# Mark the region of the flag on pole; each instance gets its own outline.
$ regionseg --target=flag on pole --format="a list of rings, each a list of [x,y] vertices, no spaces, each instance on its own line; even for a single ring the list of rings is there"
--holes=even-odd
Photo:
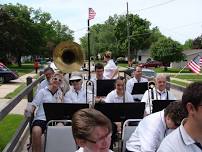
[[[202,58],[201,56],[199,62],[200,66],[202,66]]]
[[[96,14],[96,12],[91,8],[89,8],[89,13],[88,20],[94,19],[94,18]]]
[[[188,62],[187,66],[195,73],[199,74],[201,69],[200,64],[200,60],[201,58],[198,54],[194,59]]]

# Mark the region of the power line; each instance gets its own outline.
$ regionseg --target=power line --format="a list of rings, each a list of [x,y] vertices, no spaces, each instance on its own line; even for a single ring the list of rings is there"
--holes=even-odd
[[[140,12],[141,11],[150,9],[161,6],[166,5],[172,2],[177,1],[175,0],[170,0],[162,3],[160,3],[147,7],[137,10],[134,11]]]

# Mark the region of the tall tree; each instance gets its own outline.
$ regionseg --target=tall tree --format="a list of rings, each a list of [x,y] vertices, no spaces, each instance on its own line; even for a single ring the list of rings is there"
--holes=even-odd
[[[175,41],[170,38],[160,38],[158,41],[152,44],[150,49],[151,51],[151,55],[154,60],[156,60],[160,61],[164,64],[165,68],[165,72],[167,69],[167,67],[170,62],[178,62],[184,59],[184,54],[182,52],[182,47],[180,43]]]
[[[128,20],[129,24],[129,28],[130,50],[131,54],[134,54],[136,60],[137,58],[137,51],[139,50],[143,50],[148,49],[151,43],[150,42],[150,37],[152,33],[149,27],[150,27],[150,22],[145,19],[140,18],[138,15],[129,14]],[[127,35],[126,16],[124,15],[120,16],[119,16],[115,30],[115,35],[118,41],[119,50],[127,50],[127,46],[128,42]],[[124,52],[126,51],[122,51]]]
[[[0,46],[1,50],[5,52],[6,56],[13,56],[17,57],[18,64],[21,65],[21,55],[47,55],[52,56],[52,53],[50,52],[57,43],[64,40],[73,40],[73,31],[69,29],[67,25],[62,25],[59,21],[55,21],[51,19],[51,15],[49,13],[43,12],[40,9],[36,10],[20,4],[15,5],[11,4],[0,5],[0,32],[1,36],[0,41]]]
[[[187,42],[186,40],[183,46],[183,49],[186,50],[194,48],[193,47],[193,40],[192,39],[188,39]]]
[[[196,49],[202,49],[202,35],[193,40],[193,48]]]

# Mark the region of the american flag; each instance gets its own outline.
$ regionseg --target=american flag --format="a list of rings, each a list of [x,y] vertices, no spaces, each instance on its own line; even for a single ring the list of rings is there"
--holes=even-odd
[[[88,20],[94,19],[94,18],[96,14],[96,12],[91,8],[89,8],[89,13]]]
[[[200,64],[200,62],[201,58],[198,54],[194,59],[188,62],[187,66],[195,73],[199,74],[201,69]]]
[[[199,63],[202,67],[202,57],[200,57],[199,62]]]

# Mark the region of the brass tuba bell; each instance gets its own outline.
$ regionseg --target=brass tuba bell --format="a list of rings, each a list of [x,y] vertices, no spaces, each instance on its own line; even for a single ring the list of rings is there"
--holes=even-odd
[[[66,41],[59,43],[56,47],[53,52],[53,59],[54,63],[58,69],[65,73],[81,70],[80,69],[83,64],[84,60],[84,55],[80,47],[80,45],[74,42],[69,41]]]

